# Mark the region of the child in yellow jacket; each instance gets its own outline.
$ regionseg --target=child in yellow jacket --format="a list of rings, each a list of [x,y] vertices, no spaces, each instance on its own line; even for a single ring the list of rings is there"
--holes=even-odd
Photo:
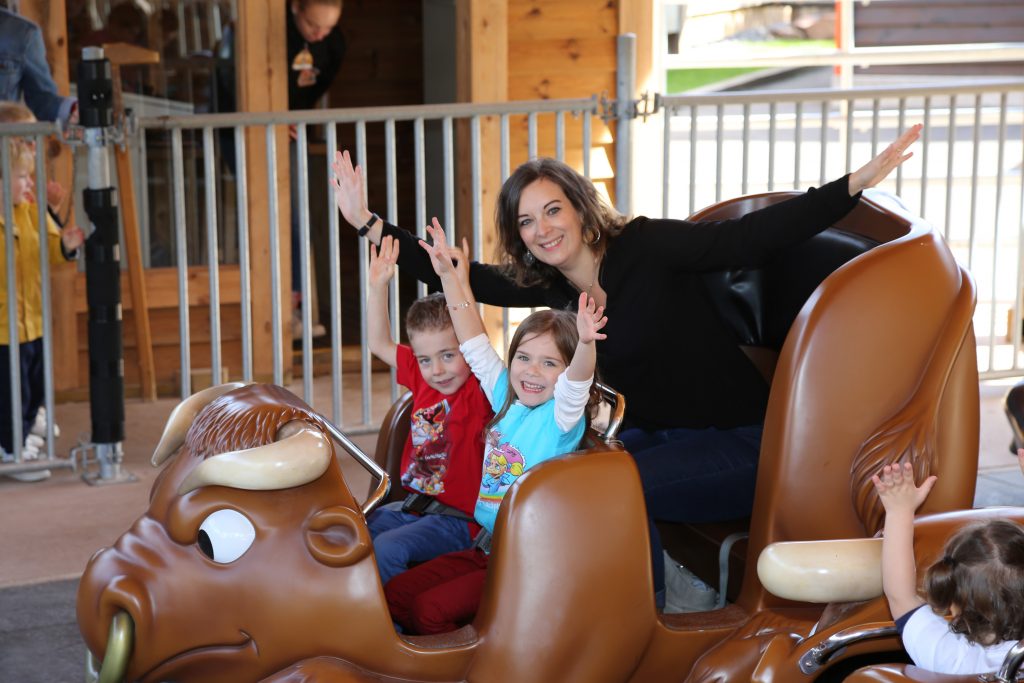
[[[42,280],[40,266],[39,208],[34,201],[32,177],[35,163],[32,147],[22,140],[8,138],[11,175],[10,182],[0,182],[0,229],[4,230],[0,244],[0,266],[4,271],[4,277],[0,279],[0,445],[4,459],[13,459],[13,420],[10,388],[12,384],[9,360],[10,346],[16,338],[19,347],[22,412],[23,457],[27,459],[38,457],[41,440],[29,434],[44,397]],[[51,264],[73,258],[84,240],[83,232],[74,225],[63,230],[47,214],[47,242],[45,246]],[[10,329],[7,263],[7,228],[3,215],[4,193],[9,187],[11,193],[15,272],[13,281],[16,328],[14,335]],[[46,471],[14,475],[21,480],[37,480],[50,474]],[[0,108],[25,107],[14,103],[0,103]],[[0,120],[7,119],[11,112],[0,110]]]

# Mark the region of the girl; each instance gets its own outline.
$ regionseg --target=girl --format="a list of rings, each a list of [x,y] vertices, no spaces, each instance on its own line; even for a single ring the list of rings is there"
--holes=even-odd
[[[917,593],[913,540],[914,512],[928,495],[937,477],[931,476],[919,487],[915,487],[911,464],[887,465],[872,478],[886,511],[882,555],[883,588],[906,650],[917,666],[937,673],[965,675],[994,672],[999,669],[1006,654],[1024,634],[1024,529],[1009,520],[993,520],[968,526],[955,533],[947,542],[942,557],[927,570],[924,582],[926,601]]]
[[[421,241],[440,279],[459,341],[460,348],[496,413],[486,428],[484,474],[473,515],[488,533],[471,549],[439,557],[396,576],[384,588],[393,618],[406,632],[429,634],[451,631],[471,621],[479,603],[486,574],[489,541],[503,495],[525,470],[543,461],[576,449],[585,431],[596,360],[595,342],[607,336],[600,332],[608,320],[586,291],[579,296],[578,315],[549,309],[532,314],[521,323],[510,344],[507,369],[490,345],[478,313],[461,285],[446,246],[444,233],[436,219],[427,229],[434,241],[433,247]]]

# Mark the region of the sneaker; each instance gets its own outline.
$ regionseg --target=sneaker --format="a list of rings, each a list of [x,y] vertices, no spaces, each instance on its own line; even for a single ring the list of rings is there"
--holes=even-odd
[[[33,450],[36,454],[36,456],[45,449],[46,442],[44,438],[34,434],[30,434],[26,436],[24,450]]]
[[[669,556],[666,551],[664,555],[666,594],[664,613],[677,613],[707,611],[715,609],[718,601],[718,592]]]
[[[45,406],[41,406],[38,411],[33,424],[29,433],[43,438],[46,438],[47,418],[46,410]],[[60,436],[60,428],[55,422],[53,425],[53,432],[55,438]]]

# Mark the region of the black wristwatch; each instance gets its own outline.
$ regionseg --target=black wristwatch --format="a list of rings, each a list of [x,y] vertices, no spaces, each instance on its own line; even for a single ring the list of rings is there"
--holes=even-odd
[[[365,236],[370,229],[374,226],[379,219],[378,215],[372,212],[371,216],[365,225],[358,229],[357,234],[361,237]]]

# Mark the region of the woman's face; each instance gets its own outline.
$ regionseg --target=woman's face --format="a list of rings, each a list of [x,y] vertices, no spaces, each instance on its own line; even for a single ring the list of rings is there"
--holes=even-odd
[[[517,221],[520,236],[526,247],[539,261],[557,268],[569,267],[584,249],[581,218],[559,185],[545,178],[540,178],[524,188],[520,198]]]
[[[341,8],[315,2],[308,2],[304,10],[297,2],[293,2],[291,7],[295,18],[295,24],[303,39],[310,43],[315,43],[324,39],[338,22],[341,14]]]

